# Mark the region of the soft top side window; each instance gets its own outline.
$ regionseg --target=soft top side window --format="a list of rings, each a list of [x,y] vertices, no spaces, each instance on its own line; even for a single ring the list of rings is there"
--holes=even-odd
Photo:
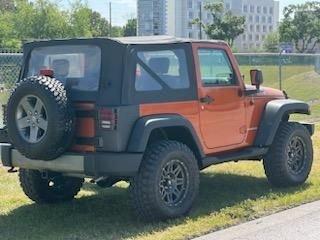
[[[138,51],[137,54],[136,72],[135,81],[135,90],[138,92],[169,90],[189,89],[190,85],[190,81],[188,72],[187,63],[185,52],[183,49],[174,49],[170,50],[146,51]]]

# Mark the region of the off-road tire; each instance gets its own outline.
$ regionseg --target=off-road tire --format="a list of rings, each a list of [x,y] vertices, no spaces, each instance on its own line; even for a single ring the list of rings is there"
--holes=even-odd
[[[276,135],[273,143],[268,153],[265,157],[263,162],[266,175],[269,181],[273,186],[278,187],[283,187],[296,186],[304,183],[307,179],[311,170],[313,161],[313,149],[311,137],[309,131],[302,125],[298,123],[292,122],[283,122],[280,126]],[[299,140],[300,143],[303,148],[303,154],[298,154],[302,156],[299,171],[294,171],[291,166],[292,165],[291,158],[293,158],[290,148],[290,142],[292,142],[294,138]]]
[[[25,194],[33,201],[40,204],[51,203],[56,203],[69,201],[73,200],[80,190],[83,184],[84,179],[69,177],[65,177],[61,175],[51,173],[48,179],[43,178],[40,171],[34,170],[24,169],[20,169],[19,174],[20,184]],[[50,183],[56,184],[50,187]]]
[[[74,114],[67,97],[67,94],[63,84],[56,79],[44,76],[33,76],[24,79],[17,83],[9,99],[7,107],[6,115],[8,135],[10,141],[21,154],[31,159],[50,160],[55,159],[65,152],[71,143],[74,135]],[[27,142],[20,134],[16,121],[17,110],[21,99],[29,95],[33,95],[41,99],[47,111],[48,125],[46,134],[40,142],[34,143]]]
[[[173,141],[159,141],[147,148],[138,174],[132,180],[130,186],[131,199],[136,212],[141,220],[146,221],[154,221],[163,220],[180,217],[185,215],[190,211],[198,193],[199,185],[199,170],[194,153],[185,145],[179,142]],[[185,170],[188,175],[188,186],[185,192],[185,197],[178,204],[171,206],[166,205],[165,201],[162,199],[159,186],[163,168],[173,160],[178,160]]]

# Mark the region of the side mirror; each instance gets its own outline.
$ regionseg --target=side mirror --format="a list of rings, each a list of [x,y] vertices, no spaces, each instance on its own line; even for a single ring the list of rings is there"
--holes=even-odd
[[[251,84],[254,86],[256,86],[259,91],[261,84],[262,86],[263,80],[263,75],[261,70],[260,70],[255,69],[250,71],[251,80]]]

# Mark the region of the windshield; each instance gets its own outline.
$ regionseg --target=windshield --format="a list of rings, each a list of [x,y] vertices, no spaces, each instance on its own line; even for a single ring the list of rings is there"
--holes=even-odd
[[[41,69],[52,69],[54,73],[54,77],[66,85],[66,88],[83,91],[97,91],[99,84],[101,65],[101,50],[98,46],[80,45],[75,46],[71,45],[66,46],[60,46],[40,47],[33,50],[31,54],[27,76],[39,75]]]

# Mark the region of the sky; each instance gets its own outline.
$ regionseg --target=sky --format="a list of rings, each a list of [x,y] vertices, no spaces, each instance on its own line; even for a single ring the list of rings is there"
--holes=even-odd
[[[116,25],[121,26],[125,25],[126,21],[131,18],[136,17],[136,11],[137,7],[136,5],[137,0],[88,0],[88,3],[91,8],[99,12],[105,17],[109,19],[109,2],[113,3],[112,4],[112,19],[113,25]]]
[[[136,4],[137,0],[87,0],[88,3],[91,8],[99,12],[105,17],[109,19],[109,2],[113,3],[112,4],[112,19],[113,25],[123,26],[126,23],[127,19],[131,18],[136,16]],[[299,4],[307,2],[304,0],[280,0],[280,12],[282,13],[283,8],[286,6],[290,4]],[[69,1],[65,0],[61,1],[66,3]]]

